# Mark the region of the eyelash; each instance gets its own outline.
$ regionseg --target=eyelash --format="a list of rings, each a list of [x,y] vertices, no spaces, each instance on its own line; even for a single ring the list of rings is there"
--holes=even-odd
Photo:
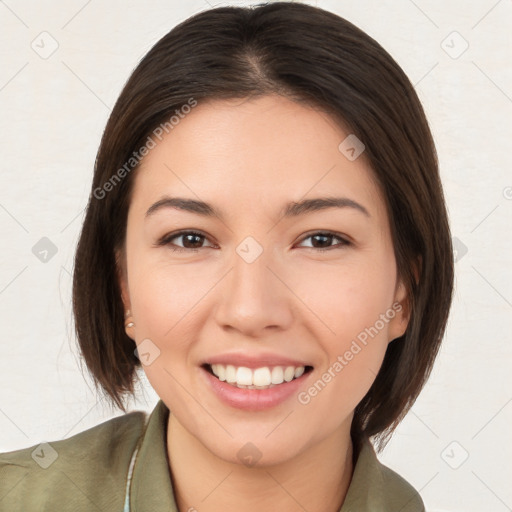
[[[207,239],[206,235],[200,232],[191,230],[185,230],[163,236],[157,243],[156,246],[168,246],[174,252],[198,252],[201,248],[183,248],[170,243],[170,241],[181,236],[190,235],[195,235]],[[337,238],[342,241],[339,245],[325,248],[305,247],[307,249],[311,249],[318,252],[325,252],[334,249],[339,249],[353,244],[335,232],[325,231],[318,231],[309,234],[299,242],[303,242],[308,239],[319,235]]]

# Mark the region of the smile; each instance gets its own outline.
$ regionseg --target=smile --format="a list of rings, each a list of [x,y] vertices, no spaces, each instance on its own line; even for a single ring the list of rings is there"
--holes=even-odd
[[[310,371],[311,367],[307,366],[265,366],[257,368],[250,368],[242,366],[237,367],[233,365],[215,364],[206,364],[205,368],[221,381],[242,389],[268,389],[296,379],[302,376],[306,371]]]
[[[270,409],[291,399],[299,393],[312,373],[314,367],[305,365],[295,366],[290,365],[282,366],[261,366],[254,364],[252,369],[247,366],[236,366],[232,364],[225,364],[213,363],[205,363],[200,366],[202,378],[207,386],[220,401],[232,408],[255,412]]]

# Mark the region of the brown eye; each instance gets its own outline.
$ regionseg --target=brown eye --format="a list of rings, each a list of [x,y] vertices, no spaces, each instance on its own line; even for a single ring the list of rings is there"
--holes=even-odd
[[[165,236],[159,241],[157,245],[162,246],[169,246],[170,250],[181,252],[190,251],[197,252],[202,246],[206,237],[205,235],[199,232],[191,231],[182,231],[177,233],[173,233]],[[178,240],[182,238],[182,246],[176,244],[171,241]]]
[[[329,232],[317,232],[309,235],[302,241],[310,239],[313,241],[310,247],[315,250],[323,251],[338,248],[345,246],[350,245],[350,242],[335,233]],[[331,245],[332,241],[336,239],[341,242],[335,245]]]

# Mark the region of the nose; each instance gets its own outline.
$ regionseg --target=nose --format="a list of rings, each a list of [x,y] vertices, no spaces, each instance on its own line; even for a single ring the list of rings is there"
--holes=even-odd
[[[232,259],[232,266],[218,290],[218,305],[215,312],[216,323],[226,330],[236,330],[248,337],[255,337],[264,336],[266,331],[286,329],[291,325],[292,319],[293,294],[287,286],[285,277],[273,262],[270,256],[271,250],[262,252],[253,262],[236,253]]]

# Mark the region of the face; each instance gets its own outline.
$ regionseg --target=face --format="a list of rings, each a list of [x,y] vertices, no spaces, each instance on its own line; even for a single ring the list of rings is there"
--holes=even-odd
[[[383,198],[362,155],[354,160],[338,149],[348,134],[326,114],[277,96],[267,96],[251,100],[212,101],[195,106],[146,156],[136,173],[128,216],[125,251],[121,257],[123,301],[135,325],[126,330],[138,346],[146,376],[181,428],[217,458],[241,464],[245,450],[259,455],[259,464],[274,464],[289,460],[340,435],[348,436],[354,408],[366,394],[378,373],[389,342],[402,335],[406,328],[404,288],[398,280],[388,218]],[[339,205],[314,208],[319,202],[293,208],[293,204],[320,198],[344,198]],[[173,197],[197,202],[190,209]]]

